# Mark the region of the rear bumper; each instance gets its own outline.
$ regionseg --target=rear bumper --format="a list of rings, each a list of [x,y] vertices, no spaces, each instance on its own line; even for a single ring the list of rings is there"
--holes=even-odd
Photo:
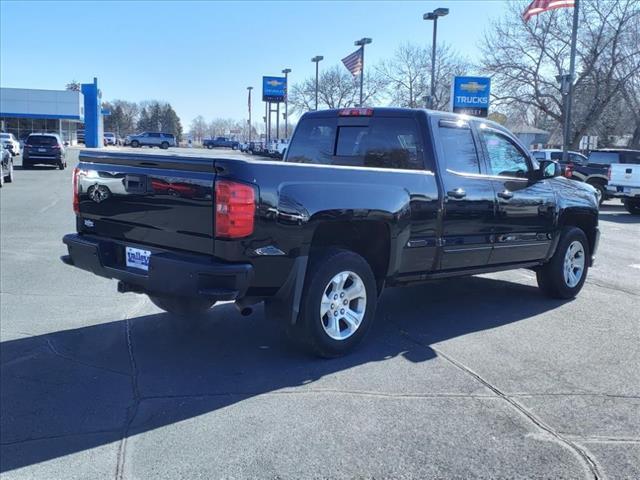
[[[68,234],[63,237],[63,241],[67,246],[69,254],[61,258],[63,262],[103,277],[120,280],[118,287],[121,292],[130,291],[163,295],[194,297],[202,297],[217,301],[238,299],[244,296],[253,277],[253,268],[251,264],[230,264],[217,261],[210,256],[172,252],[132,243],[78,234]],[[151,251],[148,272],[135,268],[127,267],[124,258],[125,245]]]
[[[640,187],[629,187],[606,185],[606,191],[608,196],[618,198],[636,198],[640,197]]]

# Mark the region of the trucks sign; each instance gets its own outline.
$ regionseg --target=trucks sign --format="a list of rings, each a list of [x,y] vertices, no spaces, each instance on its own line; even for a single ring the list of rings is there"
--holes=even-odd
[[[277,77],[263,76],[263,101],[268,102],[284,102],[287,91],[286,78],[282,77]]]
[[[481,117],[487,117],[490,99],[490,78],[486,77],[469,77],[455,76],[452,85],[452,112],[459,113]]]

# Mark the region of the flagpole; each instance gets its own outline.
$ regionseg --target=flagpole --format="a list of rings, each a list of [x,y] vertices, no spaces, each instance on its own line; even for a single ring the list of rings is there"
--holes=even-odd
[[[361,53],[360,51],[361,61],[360,84],[359,89],[360,97],[359,106],[362,107],[363,105],[363,91],[364,69],[364,55],[365,45],[372,43],[372,39],[366,37],[354,42],[355,45],[361,47]]]
[[[568,162],[568,153],[571,134],[571,117],[572,103],[574,88],[575,61],[576,51],[577,35],[579,16],[579,0],[575,0],[574,6],[573,19],[571,42],[570,59],[568,92],[565,98],[564,110],[565,110],[563,130],[563,151],[562,158],[564,163]]]
[[[360,85],[359,98],[360,96],[359,106],[362,107],[363,105],[363,90],[364,68],[364,49],[365,51],[364,44],[361,47],[362,71],[361,69],[360,80]]]

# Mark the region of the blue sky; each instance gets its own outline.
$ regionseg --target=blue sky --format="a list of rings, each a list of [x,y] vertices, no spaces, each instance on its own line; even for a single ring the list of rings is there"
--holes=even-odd
[[[0,82],[3,87],[58,89],[73,79],[87,83],[97,75],[105,100],[120,98],[133,101],[153,99],[170,101],[186,126],[200,113],[207,119],[218,117],[246,117],[246,86],[252,85],[259,91],[262,75],[279,74],[284,67],[292,68],[290,79],[292,83],[314,74],[313,55],[324,55],[323,67],[334,65],[354,49],[353,41],[364,36],[373,38],[364,58],[369,65],[389,56],[404,42],[429,44],[431,36],[431,22],[422,21],[422,14],[438,7],[450,7],[450,15],[438,22],[438,40],[452,45],[456,50],[474,60],[485,28],[506,9],[505,1],[497,0],[453,0],[397,2],[377,1],[260,1],[214,2],[198,1],[84,2],[32,1],[20,2],[1,0],[0,5]],[[254,100],[254,110],[260,111],[260,104]]]

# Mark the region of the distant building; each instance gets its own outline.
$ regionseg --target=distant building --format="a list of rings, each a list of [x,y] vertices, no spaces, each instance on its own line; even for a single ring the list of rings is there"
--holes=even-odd
[[[48,90],[17,88],[0,88],[0,130],[4,132],[13,133],[18,139],[23,140],[31,133],[45,132],[59,134],[64,141],[70,144],[76,144],[78,139],[77,131],[84,126],[85,134],[85,142],[88,147],[99,147],[103,145],[103,124],[101,106],[101,93],[98,87],[96,77],[92,83],[81,85],[81,91],[65,90]]]
[[[550,136],[550,132],[531,126],[523,124],[509,125],[508,127],[520,140],[523,144],[529,148],[533,145],[544,145],[548,143]]]

